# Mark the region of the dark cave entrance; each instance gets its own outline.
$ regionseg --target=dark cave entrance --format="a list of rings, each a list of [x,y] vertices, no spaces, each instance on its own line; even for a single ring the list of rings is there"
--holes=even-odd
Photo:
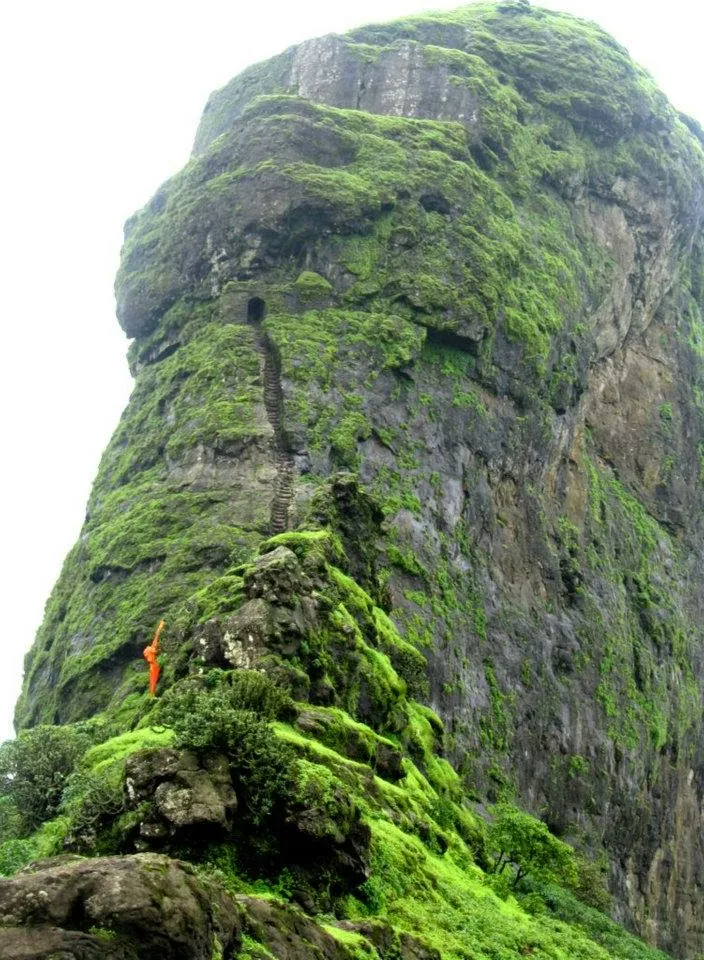
[[[247,322],[251,324],[258,324],[262,322],[265,314],[265,301],[258,297],[253,297],[248,301],[247,310]]]

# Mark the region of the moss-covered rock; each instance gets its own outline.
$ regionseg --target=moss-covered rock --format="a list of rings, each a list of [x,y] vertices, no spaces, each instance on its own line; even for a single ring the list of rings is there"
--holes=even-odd
[[[240,944],[240,915],[233,901],[216,884],[197,876],[191,866],[149,853],[132,857],[41,862],[18,878],[0,880],[0,914],[3,918],[0,939],[5,957],[44,957],[66,955],[85,960],[97,956],[98,945],[105,951],[99,955],[129,960],[158,956],[171,960],[185,956],[198,960],[213,960],[217,943],[220,957],[234,952]]]
[[[592,24],[509,0],[414,17],[305,43],[237,77],[208,101],[191,161],[128,224],[117,288],[118,316],[129,337],[135,392],[102,462],[79,543],[68,557],[27,664],[18,725],[75,721],[104,709],[123,728],[154,721],[141,652],[164,617],[162,692],[200,682],[193,704],[210,696],[214,714],[202,729],[230,746],[222,718],[254,708],[227,700],[218,671],[261,671],[298,707],[279,714],[262,705],[260,718],[301,760],[326,767],[308,793],[327,840],[343,835],[356,816],[341,802],[328,817],[322,797],[339,797],[343,782],[371,830],[372,873],[350,911],[385,913],[409,937],[434,931],[441,956],[482,953],[491,926],[505,955],[600,956],[604,953],[572,928],[555,933],[514,905],[498,908],[466,858],[489,867],[467,800],[519,800],[595,861],[606,856],[619,915],[654,942],[682,955],[702,952],[700,876],[704,853],[691,826],[702,818],[703,603],[700,589],[704,431],[704,154],[698,125],[677,113],[620,46]],[[300,902],[339,907],[340,886],[318,866],[295,877]],[[638,949],[592,919],[585,926],[614,955],[638,956]],[[353,953],[382,956],[384,946],[347,929]]]

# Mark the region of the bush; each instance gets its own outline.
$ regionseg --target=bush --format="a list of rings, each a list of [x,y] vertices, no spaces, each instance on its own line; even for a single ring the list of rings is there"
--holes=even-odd
[[[294,754],[289,747],[277,739],[267,722],[251,709],[242,709],[240,704],[256,702],[265,715],[277,715],[282,701],[278,688],[264,677],[261,684],[250,676],[234,683],[218,681],[211,690],[202,684],[187,681],[174,687],[163,701],[159,715],[160,721],[172,727],[176,737],[174,745],[201,753],[221,753],[227,756],[238,797],[244,807],[243,812],[251,824],[258,825],[271,815],[278,802],[290,794],[293,786]]]
[[[11,876],[33,859],[34,849],[30,841],[26,839],[10,839],[0,845],[0,876]]]
[[[606,868],[598,863],[579,857],[576,860],[576,879],[568,884],[569,888],[579,900],[591,907],[605,913],[610,911],[612,904],[612,898],[606,886]]]
[[[184,711],[193,706],[197,698],[204,694],[215,704],[219,703],[235,710],[243,710],[257,714],[263,720],[287,720],[295,716],[295,707],[290,695],[265,674],[258,671],[248,670],[225,671],[214,668],[201,678],[191,677],[181,681],[167,691],[161,700],[158,717],[161,722],[171,725],[172,718],[183,716]]]
[[[59,808],[65,782],[89,744],[87,736],[70,727],[40,726],[20,733],[17,739],[6,742],[0,746],[0,796],[11,800],[19,814],[21,832],[27,834],[35,830],[39,825],[55,816]]]
[[[288,692],[280,687],[267,675],[258,671],[248,670],[237,670],[224,673],[217,677],[220,671],[214,671],[215,679],[206,674],[205,681],[208,688],[219,687],[228,692],[233,708],[253,712],[264,720],[291,719],[296,713],[293,701]]]
[[[75,772],[68,781],[64,796],[63,808],[70,821],[69,834],[66,844],[73,850],[90,853],[96,850],[102,827],[116,818],[124,809],[123,774],[123,763],[116,763],[104,769]],[[106,853],[115,852],[108,847],[100,851]]]
[[[59,817],[42,825],[32,836],[25,838],[11,838],[0,844],[0,876],[10,876],[33,861],[53,856],[61,852],[62,846],[68,827],[68,820],[64,817]]]

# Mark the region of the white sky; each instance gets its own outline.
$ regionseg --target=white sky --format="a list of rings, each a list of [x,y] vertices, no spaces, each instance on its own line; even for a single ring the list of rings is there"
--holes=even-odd
[[[157,186],[186,162],[201,111],[209,93],[248,65],[310,37],[435,7],[451,9],[459,3],[427,0],[265,0],[244,4],[234,0],[121,0],[120,4],[73,0],[3,0],[0,23],[0,308],[2,312],[2,373],[0,377],[0,505],[5,517],[0,554],[0,740],[12,735],[11,714],[21,681],[22,661],[64,557],[79,533],[92,478],[132,386],[123,356],[127,345],[115,319],[112,289],[125,219],[148,200]],[[677,107],[704,121],[704,63],[700,52],[704,17],[693,0],[650,3],[638,0],[543,0],[543,5],[594,19],[613,33],[654,76]]]

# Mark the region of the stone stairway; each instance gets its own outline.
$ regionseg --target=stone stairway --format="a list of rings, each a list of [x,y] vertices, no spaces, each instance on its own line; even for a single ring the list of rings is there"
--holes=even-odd
[[[290,438],[285,428],[284,407],[284,398],[281,380],[281,364],[277,349],[263,330],[259,328],[257,332],[257,342],[262,358],[264,403],[269,421],[273,429],[277,471],[271,508],[271,529],[273,533],[279,533],[288,529],[290,508],[293,500],[295,467]]]

